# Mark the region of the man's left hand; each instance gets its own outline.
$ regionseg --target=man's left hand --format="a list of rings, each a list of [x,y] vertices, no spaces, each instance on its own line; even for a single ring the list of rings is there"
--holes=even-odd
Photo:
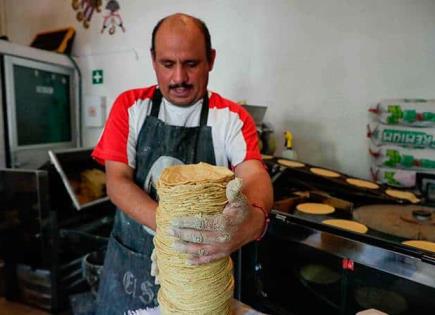
[[[264,214],[260,209],[251,206],[246,198],[241,191],[242,184],[240,179],[236,178],[228,183],[226,191],[228,203],[224,209],[222,214],[198,217],[182,217],[173,219],[169,234],[180,239],[174,242],[174,249],[183,253],[189,254],[188,263],[194,265],[212,262],[229,255],[244,245],[258,237],[263,230],[265,219]]]

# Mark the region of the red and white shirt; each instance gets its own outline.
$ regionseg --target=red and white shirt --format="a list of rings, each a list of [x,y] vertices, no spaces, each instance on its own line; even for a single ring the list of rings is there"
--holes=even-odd
[[[150,87],[126,91],[119,96],[114,103],[100,139],[92,154],[95,159],[102,164],[106,159],[125,163],[135,169],[136,146],[138,135],[146,118],[151,112],[152,99],[156,86]],[[209,111],[207,124],[211,129],[214,151],[217,165],[234,167],[246,160],[254,159],[261,160],[255,122],[243,107],[238,104],[223,98],[217,93],[209,92]],[[199,125],[200,116],[202,104],[202,100],[188,107],[182,107],[171,104],[163,97],[158,118],[169,125],[189,127],[195,127]]]

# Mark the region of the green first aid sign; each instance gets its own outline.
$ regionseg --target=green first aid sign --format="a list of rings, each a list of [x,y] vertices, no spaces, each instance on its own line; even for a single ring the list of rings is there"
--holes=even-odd
[[[93,70],[92,73],[92,84],[102,84],[103,82],[103,70]]]

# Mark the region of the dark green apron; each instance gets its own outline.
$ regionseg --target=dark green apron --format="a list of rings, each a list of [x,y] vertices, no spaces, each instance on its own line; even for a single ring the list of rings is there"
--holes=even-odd
[[[153,236],[145,232],[142,225],[130,218],[122,211],[118,209],[116,213],[114,227],[109,241],[99,289],[97,302],[98,306],[97,315],[122,315],[135,310],[158,306],[157,295],[158,287],[154,283],[154,278],[150,276],[151,262],[150,258],[153,248]],[[151,180],[155,181],[158,174],[154,170],[160,170],[169,163],[182,163],[187,164],[205,162],[215,165],[215,157],[212,140],[211,127],[207,127],[208,109],[208,96],[204,97],[200,119],[199,127],[182,127],[169,125],[158,119],[162,96],[157,88],[153,96],[151,113],[145,120],[138,137],[136,148],[136,159],[135,180],[136,184],[148,191],[152,197],[156,199],[155,190],[150,185]]]

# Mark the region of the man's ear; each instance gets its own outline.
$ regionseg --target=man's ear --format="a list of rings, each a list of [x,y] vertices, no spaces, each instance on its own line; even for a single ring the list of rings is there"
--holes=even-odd
[[[212,71],[214,64],[214,63],[216,56],[216,51],[215,49],[211,49],[211,51],[209,60],[208,64],[209,62],[209,71]]]

